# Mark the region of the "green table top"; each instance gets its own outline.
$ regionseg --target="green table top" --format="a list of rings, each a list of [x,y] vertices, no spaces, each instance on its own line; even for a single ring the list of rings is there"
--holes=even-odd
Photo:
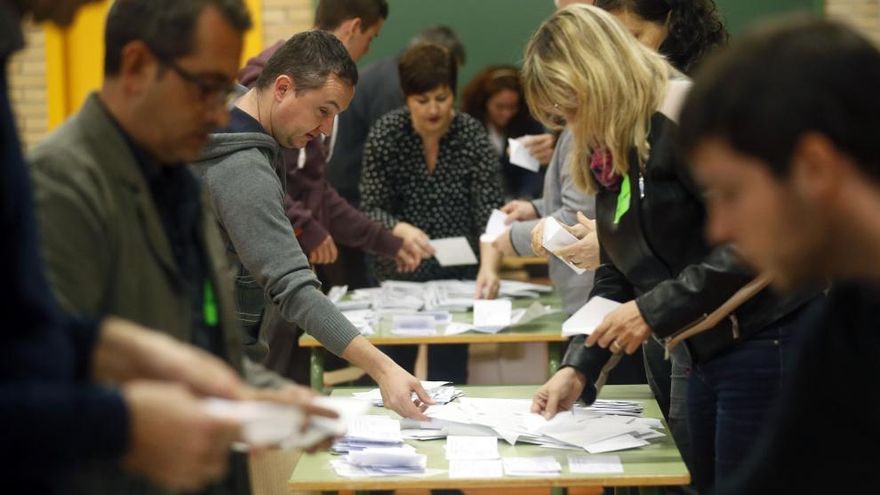
[[[344,478],[336,475],[328,461],[336,457],[328,452],[302,455],[287,484],[291,490],[354,490],[435,489],[505,487],[656,486],[689,484],[690,476],[667,428],[667,436],[643,448],[606,454],[619,456],[624,467],[623,474],[570,474],[566,457],[570,455],[588,455],[585,451],[559,450],[524,444],[510,445],[499,439],[499,451],[502,457],[554,456],[559,462],[563,469],[559,476],[547,477],[505,477],[489,479],[449,479],[444,451],[445,439],[424,441],[410,440],[405,441],[428,456],[428,468],[445,470],[442,474],[420,478],[393,477],[371,478]],[[639,401],[643,403],[645,417],[662,418],[659,408],[647,385],[604,386],[600,398]],[[469,386],[461,387],[469,397],[510,398],[531,398],[537,386]],[[354,388],[337,388],[331,395],[350,396],[351,392],[367,390]],[[396,415],[387,409],[375,408],[370,413]]]
[[[438,325],[437,335],[421,336],[398,336],[391,333],[391,318],[382,318],[374,335],[364,336],[375,345],[403,345],[408,344],[504,343],[527,342],[562,342],[568,340],[561,333],[561,325],[568,317],[560,311],[545,315],[529,323],[505,329],[495,334],[470,331],[462,334],[446,336],[442,333],[446,325]],[[513,299],[513,308],[526,308],[536,301],[557,310],[561,309],[561,300],[556,292],[541,295],[538,299],[525,298]],[[473,322],[473,311],[451,313],[454,322],[469,324]],[[299,341],[301,347],[320,347],[320,343],[310,335],[304,334]]]

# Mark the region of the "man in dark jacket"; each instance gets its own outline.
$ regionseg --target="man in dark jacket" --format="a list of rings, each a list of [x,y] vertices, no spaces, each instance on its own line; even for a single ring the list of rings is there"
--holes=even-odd
[[[242,386],[231,369],[206,353],[123,320],[109,318],[99,321],[71,318],[59,309],[43,271],[28,177],[22,157],[9,100],[6,69],[9,56],[24,44],[19,24],[21,16],[32,15],[36,21],[51,20],[60,25],[68,25],[81,1],[28,1],[0,2],[0,218],[3,234],[0,255],[5,281],[0,298],[0,311],[6,318],[0,326],[0,433],[4,446],[0,451],[0,493],[58,493],[71,469],[84,462],[94,460],[121,460],[126,470],[173,489],[196,490],[225,473],[226,454],[239,429],[234,423],[207,416],[195,394],[237,397]],[[109,389],[97,383],[121,384],[120,390]]]
[[[878,382],[880,369],[880,153],[876,140],[880,134],[880,50],[850,28],[822,19],[800,18],[766,26],[739,39],[729,50],[710,62],[698,76],[683,114],[681,134],[698,179],[707,187],[709,204],[708,233],[714,242],[733,242],[742,254],[758,268],[774,275],[777,287],[788,290],[831,278],[834,282],[824,307],[810,315],[802,343],[784,383],[780,403],[739,477],[727,486],[718,486],[718,494],[825,493],[873,492],[880,456],[873,447],[880,440]]]

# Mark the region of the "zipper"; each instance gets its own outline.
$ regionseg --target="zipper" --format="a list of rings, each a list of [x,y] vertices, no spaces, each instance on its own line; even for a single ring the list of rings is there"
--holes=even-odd
[[[732,325],[732,333],[734,340],[738,340],[740,337],[740,331],[738,317],[734,314],[730,314],[729,317],[731,321]]]
[[[663,341],[665,352],[664,359],[669,361],[670,357],[669,350],[671,341],[678,336],[704,321],[709,317],[708,313],[704,313],[690,324],[683,327],[678,331],[664,338],[663,337]]]

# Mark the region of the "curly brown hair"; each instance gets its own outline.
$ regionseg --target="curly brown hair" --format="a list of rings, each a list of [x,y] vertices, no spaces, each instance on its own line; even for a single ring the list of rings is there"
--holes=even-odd
[[[526,133],[529,125],[533,121],[525,100],[519,69],[511,65],[493,65],[485,68],[476,74],[472,80],[464,87],[461,102],[461,110],[472,116],[485,125],[488,125],[487,108],[489,100],[498,93],[504,90],[510,90],[516,92],[519,97],[519,109],[510,121],[507,128],[508,134],[513,135]]]

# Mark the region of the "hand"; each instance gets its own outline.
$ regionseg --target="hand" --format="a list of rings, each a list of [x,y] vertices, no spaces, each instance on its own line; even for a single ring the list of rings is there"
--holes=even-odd
[[[310,388],[294,384],[290,384],[278,389],[262,389],[248,388],[244,398],[249,400],[266,401],[296,406],[302,411],[305,417],[300,432],[305,432],[310,426],[309,418],[316,416],[338,419],[338,414],[334,411],[316,405],[311,402],[318,395]],[[328,438],[304,450],[310,453],[326,450],[332,445],[334,438]],[[262,449],[252,449],[251,454],[259,454]]]
[[[322,242],[309,253],[308,259],[310,264],[315,265],[331,264],[335,262],[338,256],[338,250],[336,245],[329,233]]]
[[[434,255],[434,250],[430,243],[430,239],[428,235],[420,229],[406,222],[399,222],[392,231],[394,235],[403,239],[404,245],[409,252],[417,254],[420,258],[424,259],[429,258]]]
[[[396,412],[403,417],[426,421],[430,419],[424,413],[428,406],[435,403],[423,388],[419,380],[392,361],[389,367],[376,379],[382,395],[384,406]],[[418,399],[411,399],[414,391]]]
[[[558,411],[570,410],[583,392],[587,382],[586,377],[579,371],[572,367],[564,367],[556,372],[535,394],[531,408],[531,412],[541,414],[548,420],[554,417]]]
[[[221,479],[227,471],[231,445],[240,435],[240,425],[235,421],[214,417],[205,412],[200,401],[183,386],[156,382],[143,382],[135,381],[123,386],[122,392],[129,412],[130,432],[130,447],[123,459],[123,466],[129,471],[145,476],[153,482],[176,491],[197,491],[214,481]]]
[[[543,219],[531,230],[531,246],[534,253],[538,256],[547,256],[547,252],[543,245],[543,235],[544,231],[545,219]]]
[[[588,218],[580,211],[577,214],[578,223],[572,226],[562,225],[566,230],[577,238],[581,239],[590,234],[596,232],[596,221]]]
[[[418,253],[407,249],[407,245],[403,245],[399,250],[395,258],[397,269],[398,272],[407,273],[413,272],[421,264],[421,258]]]
[[[556,250],[553,254],[560,259],[571,263],[579,268],[587,270],[594,270],[600,266],[600,251],[599,244],[596,232],[590,232],[584,237],[573,244]]]
[[[490,267],[481,267],[477,275],[476,286],[475,299],[495,299],[498,293],[500,286],[500,278],[496,270]]]
[[[191,345],[180,342],[164,334],[115,317],[108,317],[101,322],[100,334],[93,359],[93,376],[99,381],[108,381],[120,383],[136,379],[145,379],[175,382],[188,387],[196,394],[233,399],[240,398],[243,385],[235,370],[213,355]]]
[[[552,157],[556,142],[556,138],[553,134],[545,133],[547,134],[525,136],[521,138],[523,144],[529,152],[540,164],[545,165],[549,163]]]
[[[513,257],[518,256],[518,255],[513,246],[511,238],[511,229],[509,228],[500,234],[492,244],[493,247],[504,256]]]
[[[586,340],[585,345],[589,347],[596,344],[603,348],[607,348],[614,353],[625,352],[632,355],[651,334],[651,329],[642,316],[635,301],[631,301],[624,304],[606,316],[603,321]]]
[[[529,201],[519,200],[512,200],[499,209],[499,210],[508,215],[504,222],[509,225],[515,221],[519,221],[537,219],[538,215],[533,203]]]

